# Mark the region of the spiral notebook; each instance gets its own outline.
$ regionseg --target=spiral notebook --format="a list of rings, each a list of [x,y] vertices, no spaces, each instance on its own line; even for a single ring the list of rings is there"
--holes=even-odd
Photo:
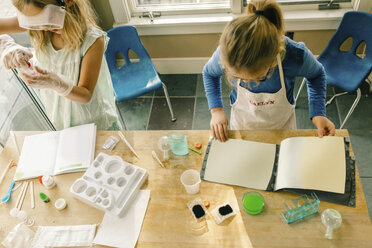
[[[49,132],[25,137],[18,165],[14,178],[15,181],[33,178],[44,175],[54,175],[82,171],[86,170],[91,163],[94,157],[96,134],[96,127],[93,123],[91,124],[82,125],[58,131]]]

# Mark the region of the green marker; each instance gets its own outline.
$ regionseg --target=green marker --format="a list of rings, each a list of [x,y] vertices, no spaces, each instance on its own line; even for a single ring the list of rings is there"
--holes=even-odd
[[[49,197],[45,194],[41,192],[39,194],[40,198],[43,202],[48,203],[50,201]]]
[[[197,153],[200,155],[202,154],[202,152],[195,149],[191,147],[188,147],[188,149]]]

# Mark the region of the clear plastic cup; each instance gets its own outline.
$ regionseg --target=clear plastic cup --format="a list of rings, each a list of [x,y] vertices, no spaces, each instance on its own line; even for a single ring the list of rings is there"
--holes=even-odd
[[[187,142],[187,137],[184,133],[178,132],[173,132],[171,133],[170,133],[166,136],[169,138],[171,149],[173,153],[173,154],[183,156],[189,154]]]
[[[195,170],[191,169],[190,169],[183,172],[180,178],[181,182],[185,188],[186,192],[189,194],[194,194],[198,193],[200,189],[200,185],[201,181],[199,172]]]
[[[158,146],[160,153],[160,160],[162,161],[166,161],[170,159],[171,147],[169,139],[167,136],[162,136],[158,141]]]

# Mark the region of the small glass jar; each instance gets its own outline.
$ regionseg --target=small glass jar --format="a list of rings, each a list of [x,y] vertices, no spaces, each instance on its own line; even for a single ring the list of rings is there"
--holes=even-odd
[[[251,215],[256,215],[260,214],[263,210],[265,205],[265,201],[263,196],[260,193],[252,191],[253,192],[249,192],[245,193],[242,199],[242,204],[245,211],[247,213]]]

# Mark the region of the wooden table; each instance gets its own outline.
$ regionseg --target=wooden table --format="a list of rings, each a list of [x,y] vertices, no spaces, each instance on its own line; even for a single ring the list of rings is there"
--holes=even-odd
[[[334,240],[328,240],[324,238],[325,228],[321,223],[320,214],[301,222],[287,225],[280,213],[284,210],[283,203],[299,196],[292,193],[259,191],[266,200],[265,210],[261,215],[251,216],[245,213],[242,207],[241,200],[244,193],[251,190],[244,188],[225,185],[202,181],[200,193],[196,195],[187,195],[179,179],[182,172],[187,169],[193,169],[200,170],[203,156],[190,151],[189,156],[180,156],[174,157],[166,163],[166,168],[161,168],[151,156],[151,151],[155,149],[159,138],[169,131],[126,131],[125,135],[139,155],[140,159],[136,158],[121,141],[110,154],[121,156],[124,160],[146,169],[150,175],[143,189],[151,189],[151,196],[138,242],[137,247],[283,247],[372,247],[372,228],[359,175],[356,169],[356,208],[321,202],[319,209],[319,213],[328,208],[335,208],[342,214],[343,220],[341,228],[334,231]],[[63,225],[96,224],[100,223],[104,213],[73,198],[69,191],[71,185],[82,173],[65,174],[55,177],[57,187],[47,191],[35,178],[35,192],[43,191],[50,196],[53,202],[46,204],[39,199],[35,198],[36,208],[31,210],[29,191],[22,206],[35,220],[35,225]],[[236,216],[218,226],[210,215],[205,222],[196,224],[186,204],[198,196],[211,202],[210,210],[214,209],[217,205],[229,202],[237,212]],[[315,130],[293,130],[291,131],[230,131],[230,138],[242,139],[279,144],[284,138],[298,136],[315,136]],[[9,215],[10,209],[14,207],[17,195],[20,190],[16,191],[10,204],[4,204],[0,206],[0,242],[15,225],[17,221]],[[11,159],[18,160],[18,155],[14,140],[10,139],[0,157],[0,174]],[[202,143],[204,152],[210,135],[210,131],[198,131],[181,131],[187,134],[189,144]],[[115,134],[109,131],[97,132],[96,147],[96,154],[103,151],[102,145],[108,136]],[[16,169],[12,167],[4,181],[0,186],[1,195],[5,194]],[[60,212],[53,207],[54,200],[61,197],[67,199],[68,207]],[[35,134],[37,132],[15,132],[16,140],[20,151],[25,135]],[[348,132],[344,130],[337,130],[336,136],[348,137]]]

